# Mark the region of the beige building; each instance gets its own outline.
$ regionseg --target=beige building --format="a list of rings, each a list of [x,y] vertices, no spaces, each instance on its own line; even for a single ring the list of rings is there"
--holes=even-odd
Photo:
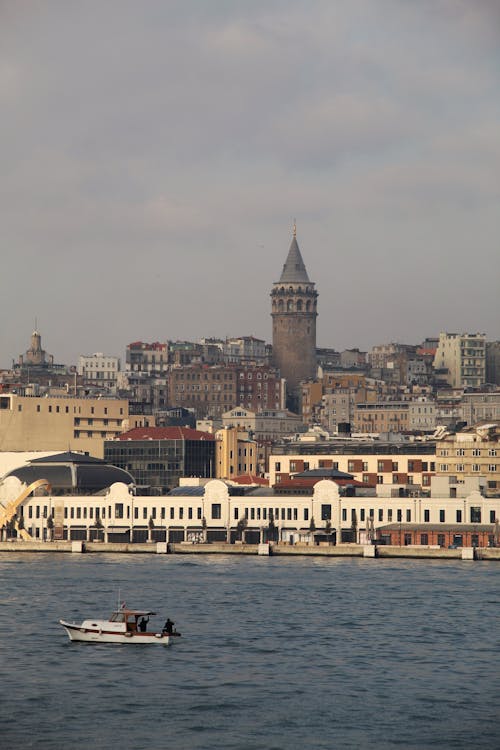
[[[453,524],[457,529],[468,524],[491,524],[490,531],[493,540],[495,518],[500,518],[500,498],[484,498],[477,491],[464,498],[399,497],[392,499],[369,496],[357,497],[341,496],[337,483],[322,479],[305,495],[274,495],[272,488],[261,488],[233,496],[225,483],[215,478],[203,486],[179,487],[167,496],[136,496],[122,483],[113,484],[104,496],[30,496],[23,502],[19,513],[23,518],[25,530],[35,539],[49,538],[48,518],[59,520],[65,538],[88,540],[99,538],[109,541],[129,541],[132,534],[135,541],[165,541],[172,542],[235,539],[239,519],[246,518],[246,540],[255,542],[263,538],[272,517],[278,540],[292,543],[310,540],[310,525],[313,518],[317,531],[324,529],[328,519],[336,531],[352,529],[352,518],[357,517],[358,537],[371,519],[374,529],[391,523],[429,525]],[[0,501],[3,505],[20,494],[23,485],[16,479],[6,487],[0,486]]]
[[[409,430],[413,432],[433,432],[436,427],[436,405],[434,400],[426,397],[419,397],[409,403]]]
[[[96,387],[112,389],[116,388],[118,374],[120,370],[120,360],[117,356],[106,355],[102,353],[95,353],[91,355],[79,355],[77,371],[84,383]]]
[[[269,459],[269,478],[271,486],[278,483],[281,475],[288,475],[309,470],[330,468],[353,475],[354,479],[367,485],[376,486],[378,496],[399,496],[400,492],[418,493],[422,490],[429,492],[432,477],[435,472],[435,462],[434,443],[430,443],[426,451],[424,443],[419,452],[419,444],[411,444],[411,452],[403,446],[384,444],[375,448],[375,444],[358,445],[356,449],[349,448],[349,440],[328,451],[325,445],[321,452],[314,452],[314,447],[309,454],[304,451],[293,453],[293,445],[287,446],[286,453],[272,454]]]
[[[248,433],[241,430],[236,427],[228,427],[219,430],[215,433],[216,441],[215,451],[216,471],[216,477],[222,479],[231,479],[243,475],[256,475],[257,461],[257,443],[249,438]]]
[[[450,485],[463,484],[467,477],[474,477],[480,482],[486,495],[498,495],[500,491],[500,424],[481,425],[465,429],[455,434],[448,434],[436,443],[436,476],[447,476]]]
[[[0,451],[82,451],[96,457],[103,458],[104,440],[118,437],[128,426],[128,401],[121,399],[93,398],[76,398],[68,396],[22,396],[12,393],[0,395]]]
[[[237,407],[222,414],[222,422],[224,427],[236,427],[251,433],[252,437],[259,441],[266,440],[278,440],[284,436],[296,433],[304,427],[301,418],[297,415],[285,410],[264,410],[260,412],[251,411],[247,409]]]
[[[434,360],[434,368],[441,377],[452,387],[467,387],[478,388],[486,382],[486,343],[484,334],[450,333],[440,332],[439,341]]]
[[[363,433],[371,433],[371,434],[408,432],[410,430],[409,407],[409,402],[401,401],[383,401],[385,402],[365,403],[359,403],[354,406],[352,423],[353,431]]]
[[[461,398],[461,419],[470,426],[483,422],[500,422],[500,388],[496,391],[492,392],[484,392],[464,393]]]

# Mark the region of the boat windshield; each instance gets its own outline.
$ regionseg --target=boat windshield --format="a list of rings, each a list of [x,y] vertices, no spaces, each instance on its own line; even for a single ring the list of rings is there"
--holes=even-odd
[[[116,612],[112,614],[110,618],[110,622],[124,622],[124,614],[120,612]]]

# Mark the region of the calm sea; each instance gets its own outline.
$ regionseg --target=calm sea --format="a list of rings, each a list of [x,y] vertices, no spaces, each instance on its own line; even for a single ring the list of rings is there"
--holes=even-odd
[[[0,744],[1,748],[108,749],[242,750],[312,748],[500,748],[500,630],[499,626],[500,566],[496,563],[386,560],[95,555],[4,554],[0,555],[0,665],[1,677]],[[116,603],[118,588],[129,606],[155,608],[164,619],[168,613],[184,636],[173,648],[71,644],[57,620],[108,614]]]

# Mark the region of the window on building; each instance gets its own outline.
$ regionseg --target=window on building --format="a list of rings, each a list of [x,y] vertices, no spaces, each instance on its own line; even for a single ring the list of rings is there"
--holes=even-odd
[[[456,510],[456,521],[457,523],[461,523],[462,521],[462,510]]]
[[[221,519],[221,504],[219,503],[212,503],[211,512],[212,519]]]
[[[378,520],[379,522],[383,522],[383,509],[381,508],[379,508],[378,513]]]
[[[445,521],[445,511],[444,509],[440,509],[439,512],[439,519],[440,523],[444,523]]]
[[[471,506],[470,511],[470,522],[473,523],[481,523],[481,508],[477,506]]]
[[[428,545],[428,534],[426,533],[422,533],[420,536],[420,544],[423,545]]]
[[[406,521],[407,523],[411,523],[411,509],[407,509],[406,512]]]
[[[321,520],[325,521],[327,520],[331,520],[331,504],[322,504],[321,507]]]
[[[424,521],[425,523],[429,523],[430,521],[430,510],[428,509],[424,509]]]

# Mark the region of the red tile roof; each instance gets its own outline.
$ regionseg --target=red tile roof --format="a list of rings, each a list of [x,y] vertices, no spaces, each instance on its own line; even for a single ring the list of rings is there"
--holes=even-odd
[[[214,435],[187,427],[174,426],[170,427],[140,427],[134,428],[120,435],[118,440],[183,440],[206,441],[214,441]]]
[[[232,481],[242,485],[246,485],[257,484],[263,486],[269,486],[269,480],[259,476],[255,475],[248,474],[244,474],[233,478]]]

